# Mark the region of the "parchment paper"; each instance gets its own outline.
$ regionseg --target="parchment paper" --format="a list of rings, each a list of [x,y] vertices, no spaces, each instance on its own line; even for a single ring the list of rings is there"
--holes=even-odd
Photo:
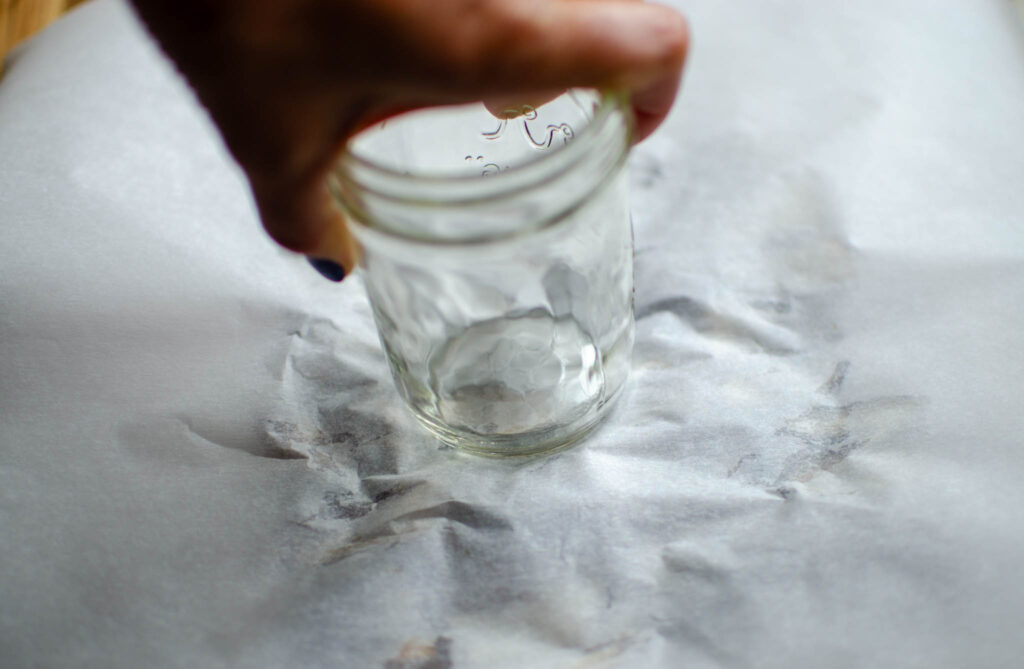
[[[94,0],[59,22],[11,57],[0,87],[0,665],[7,667],[490,667],[1012,667],[1024,652],[1024,473],[1021,333],[1024,323],[1024,36],[1015,6],[1006,0],[681,2],[693,25],[693,49],[680,104],[663,130],[633,153],[632,176],[637,248],[637,344],[630,390],[605,426],[582,446],[546,459],[496,463],[443,450],[413,423],[392,388],[358,276],[333,285],[263,235],[244,183],[201,110],[121,1]]]

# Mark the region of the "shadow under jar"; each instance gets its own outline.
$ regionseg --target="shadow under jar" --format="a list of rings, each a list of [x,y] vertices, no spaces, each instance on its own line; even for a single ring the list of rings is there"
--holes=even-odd
[[[397,389],[420,421],[443,442],[467,451],[489,455],[526,455],[552,450],[575,442],[596,426],[618,395],[628,375],[634,334],[632,244],[625,163],[630,144],[631,116],[622,96],[574,89],[538,107],[517,104],[494,114],[481,104],[423,110],[392,118],[355,136],[331,175],[332,192],[348,216],[361,250],[361,272]]]

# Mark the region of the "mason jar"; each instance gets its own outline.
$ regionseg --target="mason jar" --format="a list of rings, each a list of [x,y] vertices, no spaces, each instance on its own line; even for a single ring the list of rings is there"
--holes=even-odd
[[[360,270],[397,390],[419,421],[441,441],[467,451],[490,455],[534,454],[571,444],[587,434],[609,410],[627,378],[634,336],[632,242],[625,164],[630,144],[631,115],[622,96],[588,90],[572,90],[545,104],[487,105],[479,104],[423,110],[396,117],[360,133],[350,143],[332,174],[332,192],[348,217],[361,252]]]

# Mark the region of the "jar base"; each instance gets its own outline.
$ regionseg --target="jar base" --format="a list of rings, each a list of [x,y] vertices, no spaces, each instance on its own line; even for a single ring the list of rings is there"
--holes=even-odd
[[[494,458],[539,456],[546,455],[574,446],[591,434],[609,414],[621,395],[621,386],[614,394],[569,425],[511,434],[483,434],[457,429],[439,422],[430,416],[413,410],[413,414],[426,429],[441,442],[458,450],[475,455]]]

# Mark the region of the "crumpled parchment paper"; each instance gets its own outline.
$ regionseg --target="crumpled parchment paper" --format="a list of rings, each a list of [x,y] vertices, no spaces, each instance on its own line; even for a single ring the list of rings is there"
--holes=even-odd
[[[500,463],[441,450],[411,420],[392,389],[358,277],[331,285],[262,234],[244,183],[202,112],[121,1],[94,0],[59,22],[12,56],[0,86],[0,662],[5,667],[862,667],[1005,667],[1019,664],[1024,618],[1024,399],[1024,33],[1014,6],[1005,0],[832,3],[675,1],[691,18],[695,40],[680,104],[662,131],[635,151],[631,165],[636,233],[638,337],[631,385],[610,421],[581,447],[544,459]]]

